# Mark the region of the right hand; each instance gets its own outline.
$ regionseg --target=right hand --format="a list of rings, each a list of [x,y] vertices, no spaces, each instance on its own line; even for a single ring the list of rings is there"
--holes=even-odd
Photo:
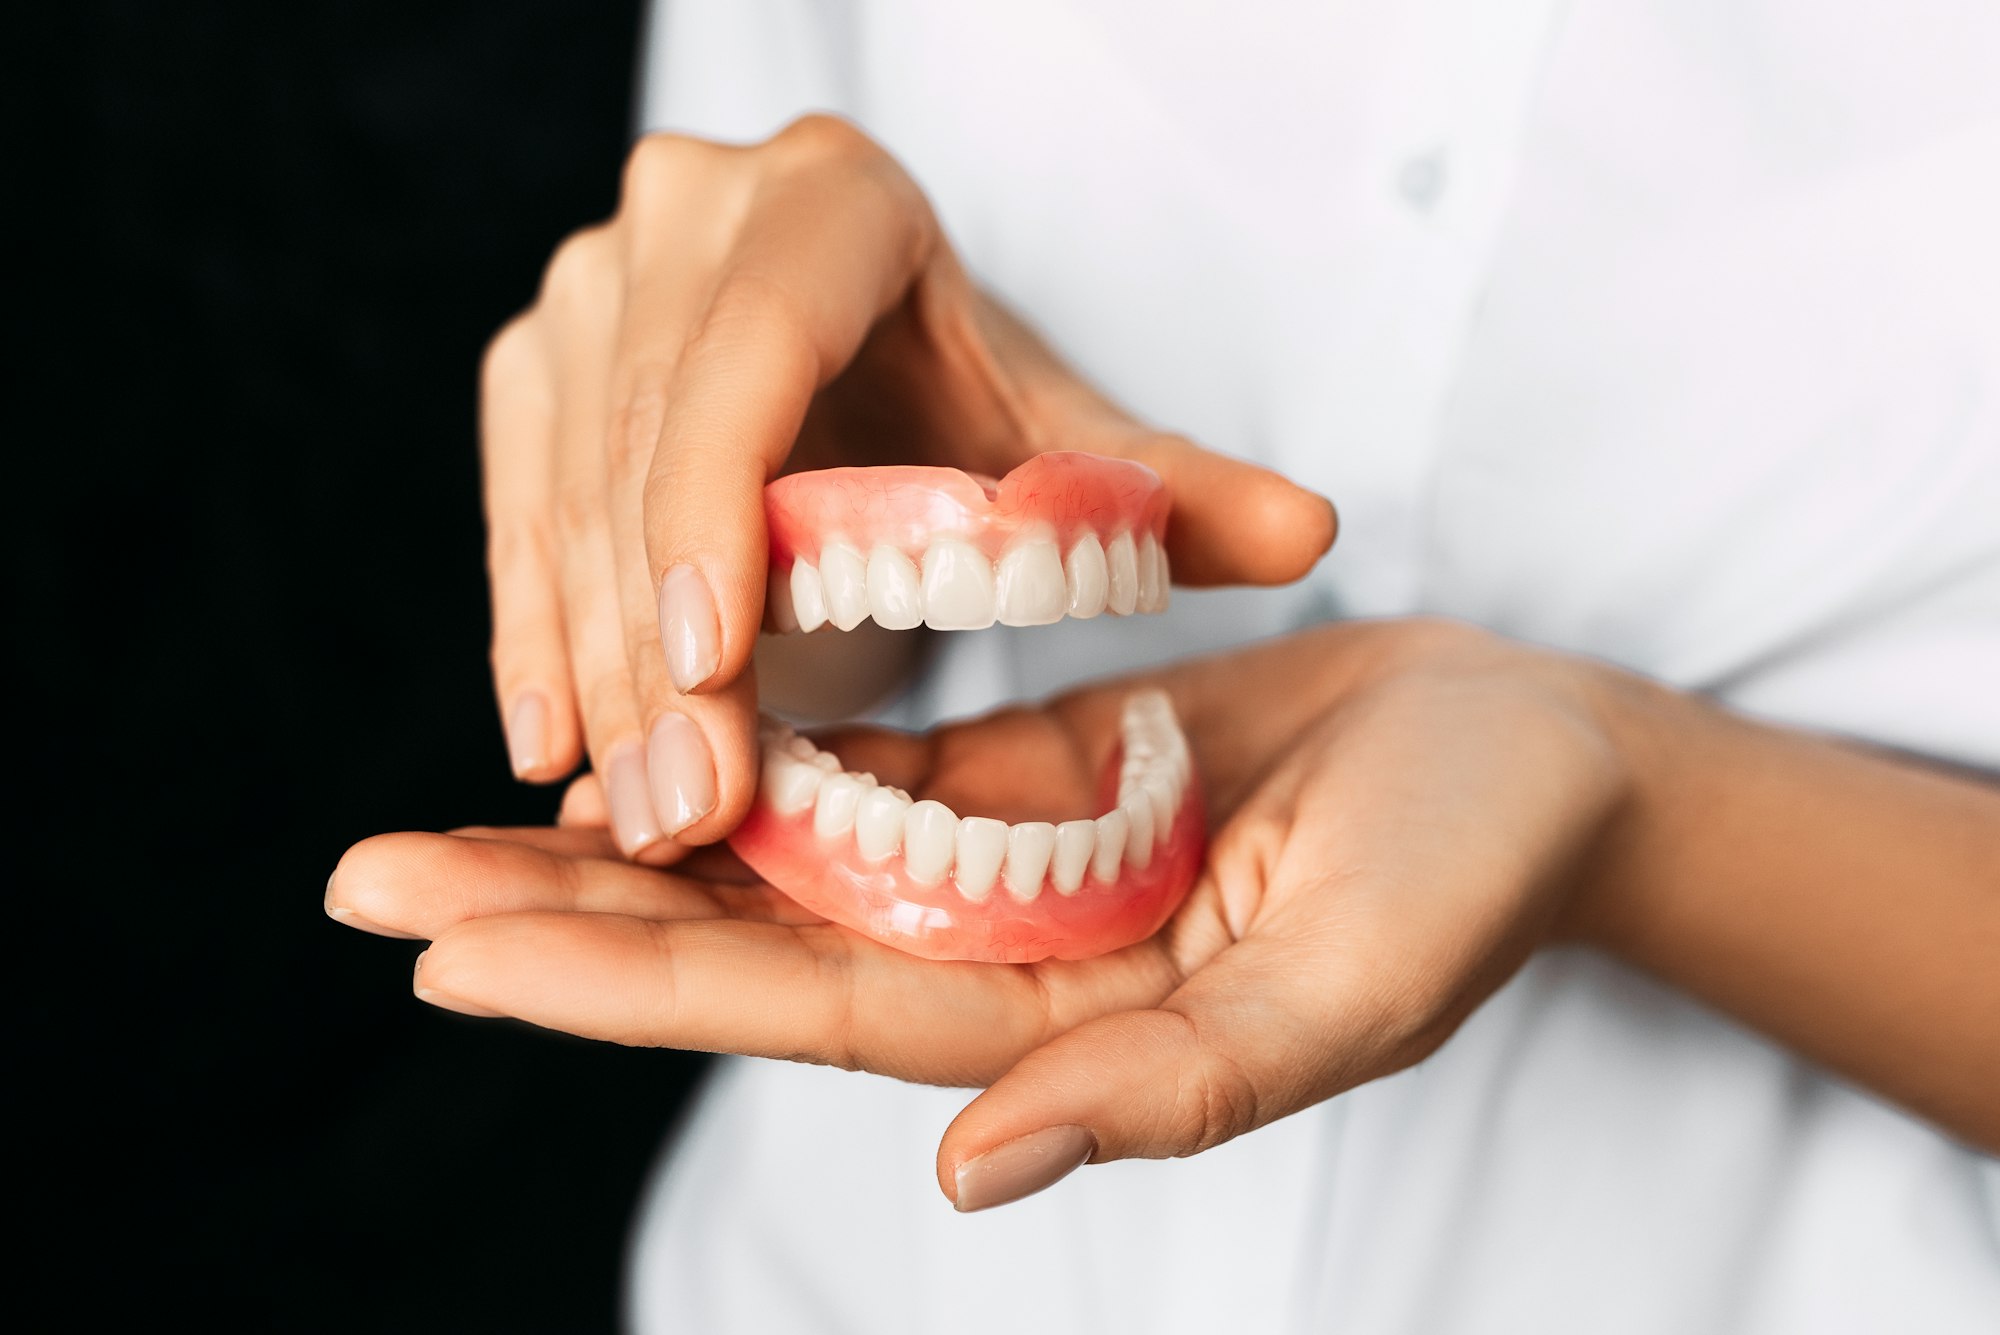
[[[494,620],[492,664],[516,774],[543,783],[569,775],[586,749],[604,784],[614,837],[625,854],[658,863],[729,833],[754,797],[756,689],[750,659],[763,616],[767,553],[762,487],[786,468],[925,462],[999,475],[1045,449],[1078,449],[1141,460],[1160,472],[1175,503],[1168,548],[1175,577],[1187,584],[1284,583],[1302,576],[1333,541],[1332,505],[1273,474],[1146,427],[1098,395],[968,280],[917,185],[885,151],[846,121],[811,115],[761,144],[736,148],[668,134],[644,137],[629,155],[618,214],[557,247],[534,305],[500,331],[488,349],[482,375],[482,431]]]

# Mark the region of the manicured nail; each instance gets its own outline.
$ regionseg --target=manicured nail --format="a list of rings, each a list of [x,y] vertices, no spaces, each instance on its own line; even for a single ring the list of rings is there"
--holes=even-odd
[[[433,1006],[480,1018],[503,1018],[503,1013],[470,1003],[434,988],[425,986],[422,977],[427,951],[419,954],[413,968],[413,991],[417,998]]]
[[[674,835],[714,808],[716,797],[714,765],[706,740],[698,726],[681,714],[670,713],[660,717],[651,734],[646,761],[655,813],[665,834]]]
[[[618,844],[629,856],[664,837],[655,817],[647,782],[646,761],[639,743],[635,740],[621,743],[614,747],[607,758],[603,780],[612,828]]]
[[[522,693],[515,701],[509,716],[506,732],[512,770],[517,778],[524,778],[548,762],[548,707],[546,699],[540,692],[531,690]]]
[[[1028,1134],[1002,1144],[967,1162],[957,1170],[955,1208],[960,1212],[972,1212],[1010,1203],[1048,1188],[1084,1164],[1096,1149],[1095,1137],[1086,1127],[1064,1124]]]
[[[390,938],[414,940],[421,939],[413,934],[384,927],[350,908],[333,903],[334,886],[338,873],[338,868],[327,880],[323,902],[324,911],[333,920],[349,927]]]
[[[719,625],[715,603],[705,580],[694,566],[683,563],[670,568],[662,579],[659,592],[659,621],[668,670],[677,689],[684,693],[694,689],[715,673],[719,660]]]

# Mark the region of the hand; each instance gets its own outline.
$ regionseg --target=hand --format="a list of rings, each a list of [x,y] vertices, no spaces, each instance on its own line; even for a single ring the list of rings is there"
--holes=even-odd
[[[1083,804],[1111,744],[1124,694],[1145,681],[1173,694],[1212,804],[1211,862],[1183,910],[1152,940],[1099,959],[1020,966],[924,962],[812,918],[766,887],[623,865],[600,830],[384,836],[351,850],[329,887],[329,906],[376,927],[435,940],[418,967],[418,994],[437,1004],[617,1041],[808,1059],[933,1083],[989,1085],[947,1131],[938,1159],[940,1185],[962,1210],[1010,1200],[1089,1160],[1193,1154],[1425,1056],[1567,919],[1591,850],[1614,824],[1629,783],[1599,713],[1609,672],[1454,625],[1413,621],[1330,627],[915,738],[877,735],[836,740],[842,759],[964,810],[1003,814],[1009,784],[1067,785]],[[587,786],[571,796],[571,817],[588,820],[598,799]]]
[[[1078,449],[1139,459],[1161,472],[1177,502],[1169,539],[1173,572],[1187,583],[1280,583],[1300,577],[1333,541],[1330,505],[1274,475],[1143,426],[1096,394],[969,282],[918,187],[883,150],[846,122],[816,115],[757,145],[738,149],[666,134],[646,137],[631,152],[617,216],[573,236],[556,250],[534,306],[495,337],[483,367],[482,406],[495,680],[516,773],[543,782],[571,773],[585,748],[603,781],[619,848],[657,863],[729,832],[747,809],[755,781],[753,649],[763,612],[767,556],[762,487],[785,468],[904,462],[953,465],[998,476],[1043,449]],[[859,637],[821,637],[805,648],[816,655],[854,647]],[[853,666],[827,670],[819,680],[852,680]]]

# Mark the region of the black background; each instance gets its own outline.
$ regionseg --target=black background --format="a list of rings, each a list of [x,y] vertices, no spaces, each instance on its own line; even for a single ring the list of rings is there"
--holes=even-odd
[[[352,933],[322,916],[322,885],[344,847],[375,831],[547,820],[554,797],[510,780],[488,681],[474,405],[475,369],[484,340],[532,295],[542,263],[564,232],[608,214],[631,129],[638,4],[96,5],[62,11],[67,30],[16,49],[50,89],[25,122],[49,184],[18,194],[12,211],[35,235],[15,245],[14,367],[23,377],[13,422],[9,581],[22,737],[49,736],[14,899],[54,916],[30,949],[47,975],[24,990],[17,1016],[60,1077],[29,1095],[64,1125],[51,1158],[93,1278],[60,1291],[67,1329],[102,1326],[114,1309],[189,1312],[210,1328],[590,1331],[614,1327],[623,1240],[638,1188],[698,1065],[682,1054],[625,1050],[432,1011],[409,995],[413,945]]]

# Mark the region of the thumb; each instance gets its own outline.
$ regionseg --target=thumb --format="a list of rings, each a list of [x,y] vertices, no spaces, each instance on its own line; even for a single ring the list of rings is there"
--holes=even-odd
[[[1174,582],[1192,586],[1285,584],[1302,578],[1333,545],[1339,524],[1332,502],[1269,469],[1205,449],[1179,436],[1150,435],[1122,452],[1159,472],[1174,506],[1167,537]]]
[[[1004,1204],[1046,1188],[1086,1162],[1191,1156],[1326,1098],[1375,1072],[1378,1044],[1369,1024],[1350,1008],[1346,1016],[1329,994],[1327,962],[1281,940],[1264,937],[1232,945],[1155,1008],[1107,1015],[1078,1026],[1029,1054],[961,1112],[945,1133],[936,1162],[940,1187],[962,1213]]]

